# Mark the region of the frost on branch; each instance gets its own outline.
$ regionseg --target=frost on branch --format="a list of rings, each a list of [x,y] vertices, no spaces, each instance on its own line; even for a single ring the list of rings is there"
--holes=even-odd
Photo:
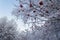
[[[15,11],[14,9],[12,14],[19,18],[21,17],[24,22],[24,23],[28,23],[28,24],[32,23],[32,25],[41,24],[41,22],[47,21],[45,20],[47,19],[51,19],[49,18],[55,17],[59,15],[60,15],[59,13],[60,11],[60,0],[18,0],[19,2],[19,7],[18,5],[16,9],[15,7]]]
[[[15,10],[14,12],[13,10],[13,15],[18,16],[18,17],[21,16],[24,21],[30,20],[34,19],[32,20],[36,20],[37,19],[37,20],[42,18],[41,17],[49,18],[55,16],[56,12],[60,11],[60,0],[17,0],[19,1],[19,5]],[[36,18],[36,19],[35,19],[35,18]]]
[[[25,32],[21,32],[19,36],[20,38],[20,40],[60,40],[60,19],[58,15],[56,18],[52,18],[45,22],[45,23],[42,27],[38,27],[34,30],[32,31],[28,31],[28,30]]]
[[[46,24],[45,22],[44,27],[47,29],[43,31],[45,31],[43,35],[44,35],[44,36],[43,40],[60,40],[60,20],[59,16],[55,18],[51,18],[50,20],[46,21]]]
[[[20,17],[20,15],[24,22],[30,24],[31,22],[32,26],[31,29],[32,29],[32,32],[30,34],[29,31],[28,32],[26,32],[26,35],[22,35],[22,39],[21,40],[60,40],[60,0],[19,0],[19,6],[16,8],[18,10],[13,12],[13,15],[17,16],[17,17]],[[43,24],[45,22],[45,24],[43,26],[40,27],[41,22]],[[46,19],[48,19],[47,21]],[[43,22],[43,23],[42,22]]]

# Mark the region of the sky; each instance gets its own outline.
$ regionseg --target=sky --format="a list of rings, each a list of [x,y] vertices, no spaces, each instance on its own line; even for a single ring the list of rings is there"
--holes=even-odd
[[[14,18],[11,14],[14,8],[15,8],[14,4],[15,5],[19,3],[15,0],[0,0],[0,18],[5,16],[9,17],[7,18],[10,19]],[[18,27],[19,32],[20,30],[24,30],[25,27],[24,26],[23,22],[20,20],[17,21]]]
[[[0,17],[7,16],[11,18],[11,13],[14,7],[14,4],[18,3],[14,0],[0,0]]]

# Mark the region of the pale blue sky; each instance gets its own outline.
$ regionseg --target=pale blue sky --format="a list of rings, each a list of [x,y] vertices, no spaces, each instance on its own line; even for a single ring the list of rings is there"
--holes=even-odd
[[[17,4],[17,1],[15,0],[0,0],[0,17],[6,16],[11,17],[11,13],[12,11],[15,6],[13,5]]]

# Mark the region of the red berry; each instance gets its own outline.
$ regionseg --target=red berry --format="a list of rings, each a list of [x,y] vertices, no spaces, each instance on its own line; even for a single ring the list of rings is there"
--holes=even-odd
[[[26,16],[31,16],[29,14]]]
[[[39,5],[43,5],[43,2],[41,1],[40,0]]]
[[[37,11],[34,10],[33,12],[35,13]]]
[[[23,6],[24,5],[20,5],[21,9]]]
[[[31,3],[30,6],[31,7],[33,7]]]
[[[48,13],[47,9],[46,12],[47,13]]]

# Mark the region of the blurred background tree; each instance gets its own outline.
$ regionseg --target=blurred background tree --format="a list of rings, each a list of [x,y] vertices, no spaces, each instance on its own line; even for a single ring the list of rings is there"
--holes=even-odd
[[[16,22],[13,20],[7,20],[7,17],[2,17],[4,18],[0,18],[0,40],[17,40],[17,34],[18,36],[16,28],[17,26]]]

